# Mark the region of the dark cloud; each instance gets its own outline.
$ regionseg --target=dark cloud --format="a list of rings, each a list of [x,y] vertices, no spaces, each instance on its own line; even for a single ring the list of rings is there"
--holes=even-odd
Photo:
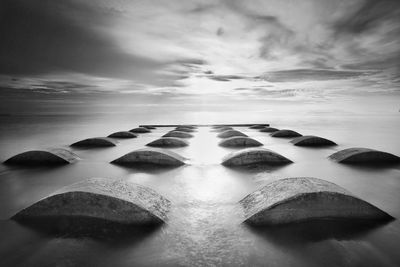
[[[248,77],[236,75],[210,75],[205,77],[207,77],[207,78],[218,81],[223,81],[225,82],[237,79],[245,79]]]
[[[281,82],[304,81],[333,80],[337,80],[357,78],[368,75],[373,74],[373,72],[363,71],[355,71],[333,70],[306,69],[293,69],[291,70],[286,70],[270,72],[264,74],[261,78],[268,81],[273,82]]]
[[[337,34],[361,34],[366,32],[381,25],[381,23],[385,21],[389,21],[396,22],[396,26],[398,26],[400,13],[400,1],[396,0],[366,0],[353,12],[349,13],[346,17],[342,18],[335,23],[333,27]]]
[[[0,4],[0,74],[16,74],[23,75],[70,72],[83,73],[96,76],[124,78],[144,80],[153,80],[152,71],[161,64],[146,58],[125,53],[107,34],[98,30],[111,24],[116,11],[90,6],[82,1],[78,2],[70,0],[53,1],[47,0],[36,1],[22,0],[2,0]]]
[[[217,30],[216,35],[218,36],[222,36],[224,33],[224,29],[221,27],[220,26]]]

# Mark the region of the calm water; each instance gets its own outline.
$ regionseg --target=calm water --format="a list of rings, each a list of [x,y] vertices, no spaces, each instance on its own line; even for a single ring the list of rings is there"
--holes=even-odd
[[[94,115],[82,117],[72,115],[0,117],[0,160],[3,161],[14,154],[30,149],[57,147],[66,147],[71,143],[87,137],[104,136],[119,130],[128,130],[142,123],[186,123],[199,122],[242,122],[269,123],[276,128],[290,128],[304,134],[319,135],[336,141],[340,146],[332,148],[315,149],[295,147],[287,139],[271,138],[268,134],[245,128],[235,127],[263,143],[267,147],[291,159],[296,163],[279,168],[238,170],[224,167],[219,164],[223,156],[234,150],[217,146],[218,138],[208,127],[201,128],[190,141],[190,146],[172,150],[190,159],[189,165],[167,170],[147,170],[120,167],[107,163],[123,154],[142,147],[147,143],[158,138],[171,128],[160,128],[133,140],[120,140],[118,147],[99,149],[73,149],[82,159],[76,164],[53,168],[13,168],[0,166],[0,266],[213,266],[400,266],[400,220],[372,227],[352,227],[348,225],[301,225],[275,229],[253,229],[240,223],[243,215],[237,202],[251,192],[271,181],[285,177],[306,176],[318,177],[335,183],[400,219],[400,166],[374,168],[346,166],[329,161],[326,157],[338,150],[350,147],[361,146],[384,150],[400,156],[400,116],[365,117],[349,116],[270,117],[240,118],[226,116],[215,119],[211,113],[199,120],[198,114],[190,114],[185,118],[167,119],[166,115],[160,119]],[[99,240],[91,238],[72,238],[51,236],[20,225],[7,219],[19,210],[30,205],[61,187],[91,177],[121,178],[150,187],[171,200],[173,204],[168,223],[153,232],[115,240]]]

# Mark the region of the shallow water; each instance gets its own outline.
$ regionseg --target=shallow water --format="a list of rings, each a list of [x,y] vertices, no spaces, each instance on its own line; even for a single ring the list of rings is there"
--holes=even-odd
[[[295,162],[284,167],[233,169],[220,165],[222,157],[237,149],[219,148],[217,135],[207,127],[198,128],[188,147],[171,149],[189,159],[188,165],[172,169],[138,169],[121,167],[108,163],[114,159],[158,138],[172,128],[159,128],[147,134],[142,134],[136,139],[120,140],[118,146],[112,148],[92,149],[72,149],[81,159],[78,163],[60,167],[46,168],[21,168],[0,166],[0,266],[202,266],[206,265],[239,266],[399,266],[400,224],[398,219],[385,224],[365,227],[340,224],[299,225],[272,229],[253,229],[241,223],[243,214],[237,202],[251,192],[271,181],[286,177],[305,176],[317,177],[336,183],[354,194],[384,210],[396,218],[400,218],[400,166],[370,167],[349,166],[335,163],[326,158],[334,152],[349,147],[370,147],[400,155],[400,120],[398,116],[369,118],[365,117],[276,117],[264,122],[258,118],[255,123],[269,123],[276,128],[289,128],[304,134],[313,134],[328,138],[340,144],[332,148],[305,148],[293,146],[288,139],[272,138],[268,134],[245,128],[235,127],[264,144],[269,148],[291,159]],[[61,187],[91,177],[121,178],[153,188],[173,202],[168,223],[151,232],[130,236],[123,239],[101,240],[93,238],[56,237],[18,224],[8,219],[19,210],[28,206]],[[87,137],[105,136],[115,131],[129,130],[146,121],[114,117],[87,116],[40,116],[0,117],[0,161],[28,149],[56,147],[67,147],[71,143]],[[221,122],[232,122],[234,118],[220,118]],[[176,121],[176,123],[190,123],[190,121]],[[254,122],[250,119],[236,122]],[[152,121],[149,123],[163,123],[163,121]]]

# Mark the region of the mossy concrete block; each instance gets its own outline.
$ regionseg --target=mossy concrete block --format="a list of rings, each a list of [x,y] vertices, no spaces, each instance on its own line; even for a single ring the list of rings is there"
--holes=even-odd
[[[235,130],[228,130],[223,132],[222,132],[217,135],[220,138],[228,138],[232,137],[237,136],[247,137],[247,135],[239,131]]]
[[[101,222],[110,222],[123,225],[146,225],[161,224],[167,220],[167,214],[171,206],[171,202],[150,188],[140,185],[121,180],[117,180],[101,178],[92,178],[65,187],[15,214],[12,219],[23,222],[46,221],[53,221],[69,219],[69,221],[75,220],[84,224],[86,220],[92,223]]]
[[[108,137],[115,138],[127,139],[132,138],[136,138],[137,136],[137,135],[131,132],[127,131],[118,131],[120,132],[116,132],[109,135]]]
[[[58,148],[57,149],[45,150],[33,150],[24,152],[16,155],[8,159],[3,163],[13,165],[31,165],[35,166],[42,165],[40,166],[50,165],[67,164],[74,163],[80,158],[76,154],[66,149]]]
[[[322,137],[307,135],[309,136],[304,136],[298,137],[290,141],[292,143],[296,146],[307,146],[312,147],[329,146],[333,146],[337,145],[336,143],[328,139],[322,138]]]
[[[239,202],[244,211],[245,217],[245,222],[254,225],[273,225],[286,224],[314,220],[338,219],[343,220],[388,220],[393,218],[390,215],[371,204],[360,199],[354,196],[346,190],[333,183],[315,178],[301,177],[299,178],[288,178],[275,181],[248,195]]]
[[[264,148],[246,148],[248,149],[243,149],[239,151],[233,152],[229,154],[223,158],[222,164],[226,166],[238,166],[256,164],[280,165],[288,164],[293,162],[291,160],[271,150]]]
[[[110,138],[106,137],[96,137],[94,138],[88,138],[74,143],[69,146],[74,147],[94,147],[92,148],[99,147],[109,147],[116,146],[117,142]]]
[[[178,154],[173,152],[155,148],[144,148],[142,149],[136,150],[125,155],[111,162],[112,163],[120,165],[126,165],[126,166],[146,163],[158,165],[171,166],[179,166],[185,164],[186,159]]]
[[[349,148],[337,152],[329,156],[329,158],[340,163],[357,164],[364,164],[362,163],[370,164],[393,163],[400,163],[400,157],[389,153],[372,149],[366,148]]]
[[[298,137],[302,136],[301,134],[295,131],[286,129],[281,129],[283,130],[276,131],[271,134],[272,137],[290,138],[294,137]]]
[[[136,133],[149,133],[152,131],[148,129],[143,127],[139,127],[129,130],[129,132]]]
[[[178,131],[174,130],[175,131],[171,131],[161,137],[168,137],[185,138],[190,138],[195,137],[192,134],[185,132]]]
[[[219,143],[219,146],[226,147],[253,147],[262,146],[263,144],[256,140],[248,137],[239,136],[235,136],[233,137],[227,138],[223,140]]]
[[[162,138],[155,140],[147,144],[146,146],[159,147],[184,147],[189,145],[190,144],[186,141],[179,138],[173,137],[162,137]]]

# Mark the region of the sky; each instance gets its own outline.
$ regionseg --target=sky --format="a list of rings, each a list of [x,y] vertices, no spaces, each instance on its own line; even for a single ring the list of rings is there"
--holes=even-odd
[[[317,109],[346,107],[347,111],[361,105],[360,112],[373,108],[377,112],[400,111],[400,1],[396,0],[200,0],[118,0],[114,1],[98,0],[0,0],[0,99],[2,113],[29,112],[52,101],[69,108],[75,103],[83,103],[80,107],[94,105],[99,110],[105,105],[127,109],[134,105],[159,106],[188,106],[219,109],[226,106],[244,109],[250,105],[258,108],[265,105],[286,106],[310,108],[310,104],[316,103]]]

